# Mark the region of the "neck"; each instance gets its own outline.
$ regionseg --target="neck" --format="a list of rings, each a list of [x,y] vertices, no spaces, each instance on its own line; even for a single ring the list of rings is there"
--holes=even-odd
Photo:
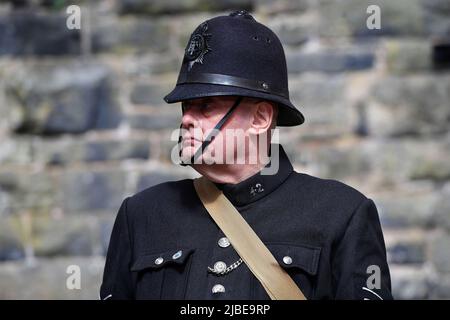
[[[257,146],[253,147],[257,150],[257,155],[264,151],[265,157],[259,156],[254,159],[256,163],[248,164],[251,162],[249,154],[245,154],[244,164],[222,164],[224,163],[216,164],[207,164],[203,163],[199,164],[193,164],[192,166],[195,170],[208,179],[213,182],[231,184],[236,184],[260,172],[270,161],[270,156],[267,155],[268,150],[270,150],[270,141],[269,141],[266,149],[262,150]]]

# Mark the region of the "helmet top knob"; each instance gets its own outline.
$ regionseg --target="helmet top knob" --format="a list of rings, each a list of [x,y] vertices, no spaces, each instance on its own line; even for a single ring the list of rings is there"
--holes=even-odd
[[[229,14],[229,16],[239,18],[243,18],[247,19],[254,20],[254,17],[247,12],[249,11],[243,10],[237,10],[239,11],[235,11]]]

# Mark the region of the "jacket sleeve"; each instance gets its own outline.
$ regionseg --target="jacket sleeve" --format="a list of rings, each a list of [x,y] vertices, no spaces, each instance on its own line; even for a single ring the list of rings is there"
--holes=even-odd
[[[130,269],[131,258],[132,254],[130,236],[128,224],[127,209],[127,202],[129,198],[126,198],[122,203],[118,212],[113,228],[107,253],[102,284],[100,288],[100,299],[104,300],[109,299],[134,299],[134,291],[133,278]]]
[[[335,288],[335,299],[392,300],[390,275],[386,257],[386,250],[378,213],[374,202],[370,199],[365,198],[356,209],[350,219],[343,235],[337,245],[335,254],[332,260],[332,265],[333,281]]]

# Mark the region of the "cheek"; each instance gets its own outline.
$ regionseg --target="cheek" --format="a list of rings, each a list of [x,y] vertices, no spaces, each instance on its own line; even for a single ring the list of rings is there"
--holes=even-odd
[[[220,120],[221,119],[215,120],[217,119],[207,119],[203,121],[201,125],[201,129],[204,135],[205,135],[209,134],[216,125]],[[206,139],[206,136],[205,137]]]
[[[231,119],[230,120],[226,126],[226,128],[237,130],[240,132],[246,132],[249,127],[249,120],[244,116],[239,116],[241,115],[234,117]]]
[[[234,112],[227,121],[225,125],[223,126],[221,131],[229,129],[232,130],[239,129],[240,131],[244,130],[245,132],[249,127],[249,121],[248,117],[249,117],[247,110],[238,110],[240,109],[234,111]],[[202,129],[202,132],[208,132],[214,128],[220,120],[221,120],[228,110],[228,108],[214,109],[214,114],[212,113],[208,116],[202,117],[200,124],[200,128]]]
[[[223,115],[224,114],[216,114],[216,115],[209,117],[207,117],[203,118],[200,124],[200,126],[203,132],[210,132],[219,122],[222,119]],[[221,128],[228,127],[227,125],[226,125]]]

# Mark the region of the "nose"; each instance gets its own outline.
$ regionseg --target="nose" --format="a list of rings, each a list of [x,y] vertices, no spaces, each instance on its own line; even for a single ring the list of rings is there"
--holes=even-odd
[[[194,128],[197,127],[198,123],[198,108],[197,108],[193,106],[189,106],[184,108],[182,118],[181,125],[182,123],[182,128],[190,130],[188,129],[192,127]]]

